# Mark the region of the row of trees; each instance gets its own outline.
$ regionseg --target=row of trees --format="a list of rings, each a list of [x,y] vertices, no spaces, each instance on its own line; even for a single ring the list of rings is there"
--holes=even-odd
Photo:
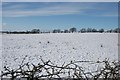
[[[42,31],[44,32],[40,31],[40,29],[33,29],[30,31],[18,31],[20,32],[16,31],[11,32],[9,31],[5,31],[1,33],[14,34],[35,34],[38,33],[36,34],[41,33],[72,33],[76,32],[83,33],[93,33],[97,32],[102,33],[104,32],[109,33],[120,33],[120,28],[113,29],[109,30],[100,29],[98,30],[94,28],[86,28],[88,29],[84,28],[83,28],[77,31],[77,30],[74,26],[73,28],[62,30],[58,29],[54,29],[52,32],[48,31],[46,32]]]
[[[30,31],[2,31],[2,33],[13,34],[36,34],[40,33],[40,29],[34,29]]]
[[[84,28],[83,28],[78,31],[77,30],[77,29],[73,27],[74,28],[70,28],[69,30],[66,29],[61,31],[60,29],[55,29],[54,28],[53,33],[72,33],[76,32],[83,33],[88,33],[92,32],[93,33],[97,32],[101,33],[106,32],[112,33],[112,32],[116,33],[120,33],[120,28],[117,28],[113,30],[111,29],[112,30],[108,30],[100,29],[98,30],[94,28],[86,28],[88,29]]]

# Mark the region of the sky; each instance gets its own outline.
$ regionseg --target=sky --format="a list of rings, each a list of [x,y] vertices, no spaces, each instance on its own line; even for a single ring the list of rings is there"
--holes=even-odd
[[[7,2],[119,2],[119,0],[2,0],[0,1]]]
[[[102,28],[107,29],[113,29],[118,27],[118,3],[116,2],[3,2],[2,5],[2,28],[3,30],[12,31],[23,31],[35,29],[39,29],[42,31],[50,31],[54,29],[62,29],[60,30],[68,29],[72,27],[74,27],[78,29],[79,30],[82,28],[94,28],[98,29]]]

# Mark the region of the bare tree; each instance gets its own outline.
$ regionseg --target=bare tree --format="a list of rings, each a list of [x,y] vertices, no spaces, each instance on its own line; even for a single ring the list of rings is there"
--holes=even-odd
[[[69,31],[72,32],[72,33],[77,31],[77,29],[73,27],[72,29],[71,27]]]

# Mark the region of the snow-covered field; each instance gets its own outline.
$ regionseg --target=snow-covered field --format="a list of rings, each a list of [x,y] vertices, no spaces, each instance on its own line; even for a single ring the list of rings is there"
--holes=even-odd
[[[40,55],[44,60],[50,60],[56,64],[59,65],[63,64],[64,62],[67,63],[71,61],[78,61],[82,60],[87,61],[96,61],[100,60],[101,61],[105,60],[105,58],[109,59],[111,61],[118,60],[118,34],[116,33],[77,33],[54,33],[56,34],[51,33],[49,34],[3,34],[2,37],[2,60],[3,66],[6,65],[8,65],[12,67],[13,68],[17,67],[21,62],[22,58],[26,55],[30,58],[26,58],[27,61],[29,61],[34,64],[39,63],[39,59]],[[85,66],[85,64],[82,64],[82,66]],[[90,68],[89,66],[86,67]]]

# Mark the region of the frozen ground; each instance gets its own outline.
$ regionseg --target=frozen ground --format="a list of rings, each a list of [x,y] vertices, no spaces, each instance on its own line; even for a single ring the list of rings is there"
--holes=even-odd
[[[2,41],[2,48],[3,52],[2,57],[3,66],[6,65],[8,65],[12,67],[12,68],[16,68],[21,62],[22,58],[26,55],[30,58],[28,58],[26,60],[31,62],[32,63],[39,63],[39,59],[40,55],[44,60],[50,60],[56,64],[59,65],[63,64],[64,62],[67,63],[71,61],[78,61],[80,60],[89,61],[87,60],[92,61],[105,60],[105,58],[109,59],[110,61],[117,60],[118,60],[118,34],[116,33],[82,33],[84,34],[76,33],[63,33],[55,34],[52,33],[48,34],[3,34]],[[90,66],[86,66],[86,64],[82,64],[81,66],[85,66],[87,68],[91,69],[91,67]]]

